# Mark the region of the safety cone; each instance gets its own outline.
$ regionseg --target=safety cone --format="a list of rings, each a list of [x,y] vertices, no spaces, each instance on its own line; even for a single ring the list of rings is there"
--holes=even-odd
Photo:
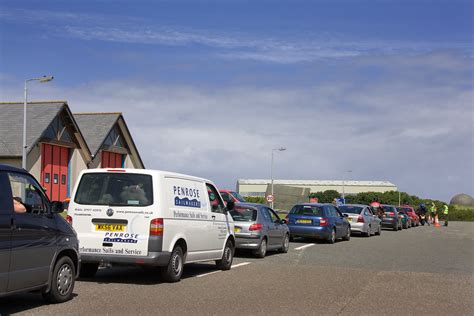
[[[441,225],[439,223],[438,219],[438,215],[436,214],[434,218],[434,227],[441,227]]]

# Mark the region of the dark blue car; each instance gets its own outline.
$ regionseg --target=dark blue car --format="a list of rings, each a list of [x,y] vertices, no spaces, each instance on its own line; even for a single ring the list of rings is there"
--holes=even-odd
[[[330,243],[334,243],[339,238],[346,240],[350,239],[351,228],[350,224],[346,218],[336,207],[331,204],[319,204],[308,203],[304,204],[299,204],[294,206],[288,215],[287,220],[291,238],[296,237],[307,237],[325,240]]]

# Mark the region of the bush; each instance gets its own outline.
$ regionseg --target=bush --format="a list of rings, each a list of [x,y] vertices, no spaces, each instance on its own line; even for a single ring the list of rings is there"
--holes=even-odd
[[[455,205],[450,205],[449,208],[448,220],[451,221],[474,221],[474,207],[459,206]],[[445,220],[445,215],[441,213],[439,216],[440,221],[441,220]]]
[[[244,197],[247,202],[254,203],[266,204],[266,200],[265,197]]]

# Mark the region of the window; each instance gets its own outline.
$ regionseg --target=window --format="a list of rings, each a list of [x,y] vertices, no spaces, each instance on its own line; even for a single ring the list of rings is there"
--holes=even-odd
[[[208,184],[206,184],[207,189],[212,212],[220,213],[224,213],[225,207],[223,202],[220,197],[218,192],[212,185]]]
[[[235,192],[230,192],[232,196],[240,202],[246,202],[246,201],[239,193]]]
[[[261,211],[261,213],[263,217],[266,222],[272,222],[272,221],[271,217],[267,208],[262,208]]]
[[[298,215],[317,216],[323,216],[323,211],[322,207],[318,206],[308,205],[297,205],[289,212],[292,214]]]
[[[149,175],[125,173],[114,173],[87,173],[82,176],[74,201],[79,204],[90,205],[131,206],[148,206],[153,204],[153,196],[152,177]]]
[[[333,206],[327,206],[327,208],[328,216],[333,217],[338,217],[339,215],[337,209]]]
[[[273,210],[269,209],[267,209],[273,223],[278,223],[280,222],[280,218],[279,217]]]
[[[356,206],[350,206],[344,205],[339,207],[339,210],[344,213],[359,214],[361,213],[362,207]]]
[[[228,193],[226,192],[221,192],[221,195],[224,200],[224,201],[228,202],[233,200],[232,199]]]
[[[37,184],[34,179],[27,175],[14,173],[8,173],[10,184],[12,190],[12,194],[14,201],[14,210],[16,213],[20,213],[43,214],[47,212],[47,200],[39,188]]]
[[[230,213],[234,220],[234,221],[245,222],[256,221],[257,217],[257,212],[254,208],[240,206],[236,206]]]

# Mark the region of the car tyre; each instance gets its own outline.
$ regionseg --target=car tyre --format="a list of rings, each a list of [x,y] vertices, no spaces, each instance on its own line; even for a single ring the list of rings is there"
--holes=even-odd
[[[287,253],[289,249],[289,246],[290,238],[288,234],[285,234],[285,236],[283,240],[283,244],[281,249],[280,252],[283,253]]]
[[[223,255],[221,260],[217,260],[216,263],[217,267],[221,270],[230,270],[232,265],[235,250],[233,244],[229,239],[226,243],[224,250]]]
[[[184,264],[184,257],[182,249],[180,246],[175,246],[171,254],[171,256],[167,266],[161,267],[161,275],[164,280],[171,283],[178,282],[181,278],[183,272]]]
[[[398,231],[399,229],[398,223],[393,227],[393,231]]]
[[[266,254],[267,250],[267,241],[265,237],[261,240],[261,242],[259,247],[254,253],[256,257],[260,258],[264,258]]]
[[[79,276],[84,278],[88,278],[92,277],[97,273],[99,265],[98,263],[82,263],[80,269]]]
[[[52,274],[51,281],[51,285],[49,291],[42,294],[45,300],[51,303],[59,303],[71,300],[75,282],[75,267],[70,257],[65,256],[58,259],[54,267]]]
[[[328,243],[330,244],[334,244],[336,240],[336,231],[334,227],[331,232],[331,235],[329,236]]]
[[[348,226],[346,234],[343,238],[344,241],[349,241],[351,236],[351,228],[349,227]]]
[[[381,235],[381,231],[382,231],[381,227],[379,224],[378,230],[375,234],[379,236]]]

